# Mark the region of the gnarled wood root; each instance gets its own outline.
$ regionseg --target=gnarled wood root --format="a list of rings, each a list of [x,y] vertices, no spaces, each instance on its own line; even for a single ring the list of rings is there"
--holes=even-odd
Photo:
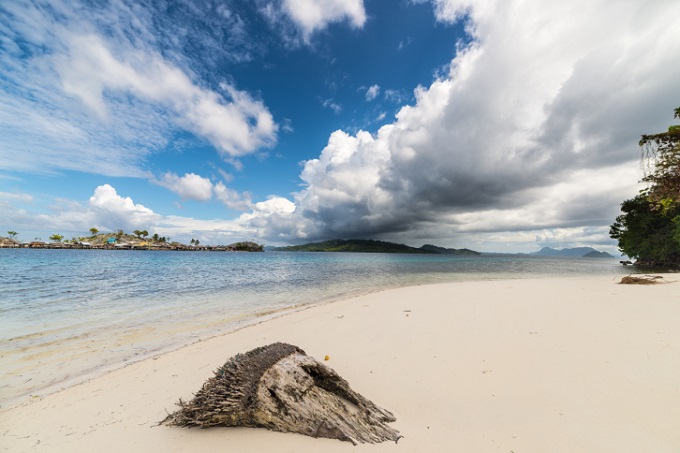
[[[323,437],[352,442],[375,443],[390,440],[397,442],[402,435],[386,424],[397,420],[390,412],[379,407],[351,389],[348,383],[331,369],[307,355],[298,347],[282,343],[275,343],[234,356],[215,372],[215,376],[209,379],[190,402],[179,401],[180,410],[168,416],[160,423],[179,426],[194,426],[204,428],[215,426],[261,427],[283,432],[294,432],[314,437]]]

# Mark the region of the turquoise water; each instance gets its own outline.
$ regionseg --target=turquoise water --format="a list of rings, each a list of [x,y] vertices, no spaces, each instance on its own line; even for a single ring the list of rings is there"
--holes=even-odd
[[[0,404],[31,395],[40,395],[73,383],[106,369],[180,347],[206,337],[237,328],[264,316],[292,307],[319,303],[393,287],[452,281],[603,274],[615,276],[624,272],[617,259],[560,259],[520,256],[457,257],[438,255],[422,255],[270,252],[256,253],[0,249]]]

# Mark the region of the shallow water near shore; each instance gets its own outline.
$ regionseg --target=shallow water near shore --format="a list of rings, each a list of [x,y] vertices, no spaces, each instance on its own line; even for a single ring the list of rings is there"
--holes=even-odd
[[[266,252],[260,253],[0,249],[0,373],[0,402],[3,406],[67,386],[94,374],[235,329],[291,308],[321,303],[394,287],[456,281],[590,275],[621,275],[635,271],[619,264],[618,259],[561,259],[515,255],[464,257],[437,255]]]

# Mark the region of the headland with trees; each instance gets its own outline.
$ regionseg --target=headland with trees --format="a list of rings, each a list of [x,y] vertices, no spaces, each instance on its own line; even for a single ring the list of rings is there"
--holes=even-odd
[[[642,149],[642,162],[645,173],[642,181],[648,184],[638,195],[623,202],[621,206],[622,213],[610,227],[610,236],[618,241],[620,251],[629,257],[635,259],[638,266],[653,267],[680,268],[680,125],[671,125],[666,132],[647,135],[642,135],[639,145]],[[680,107],[674,110],[674,118],[680,118]]]

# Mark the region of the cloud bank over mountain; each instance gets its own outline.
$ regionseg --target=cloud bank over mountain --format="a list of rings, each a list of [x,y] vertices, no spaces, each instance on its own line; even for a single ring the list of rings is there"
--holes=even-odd
[[[639,135],[665,129],[679,100],[674,97],[680,77],[680,2],[625,0],[614,5],[604,0],[416,0],[402,4],[380,2],[382,16],[428,10],[412,30],[459,27],[461,39],[431,44],[448,49],[446,65],[429,68],[428,79],[409,96],[403,86],[379,75],[412,71],[418,60],[399,60],[410,52],[417,57],[427,52],[422,35],[402,33],[389,43],[400,57],[370,73],[352,72],[359,48],[346,49],[336,43],[361,38],[375,18],[362,0],[256,0],[252,3],[220,1],[142,4],[127,0],[104,3],[99,9],[78,1],[9,1],[0,5],[0,63],[4,69],[0,82],[0,203],[8,228],[30,227],[78,232],[93,226],[111,228],[140,227],[175,239],[197,237],[204,243],[256,238],[265,243],[284,244],[331,238],[370,238],[501,251],[534,249],[536,245],[613,245],[607,233],[621,202],[639,191]],[[87,174],[87,195],[72,199],[56,196],[46,211],[31,210],[47,193],[18,191],[25,174],[45,178]],[[290,93],[279,86],[283,65],[298,62],[285,87],[296,87],[305,72],[317,74],[302,61],[323,65],[328,76],[315,91]],[[247,184],[267,186],[274,177],[294,181],[287,190],[252,194]],[[128,180],[150,182],[146,188],[162,192],[157,207]],[[295,137],[306,121],[331,128],[308,131],[310,144]],[[167,206],[193,206],[201,217],[181,216]],[[354,116],[371,119],[344,124],[339,119]],[[378,60],[388,47],[381,41],[374,55]],[[220,165],[236,171],[241,188]],[[285,116],[296,109],[297,124]],[[267,85],[269,98],[257,89]],[[366,76],[349,82],[350,74]]]
[[[614,8],[606,1],[439,1],[433,2],[440,21],[465,20],[473,40],[452,60],[448,73],[428,87],[417,87],[415,104],[401,108],[393,123],[384,126],[375,134],[334,132],[318,158],[306,161],[301,176],[305,188],[294,195],[293,229],[285,232],[267,222],[258,227],[257,236],[272,237],[278,235],[290,241],[338,237],[445,237],[458,233],[494,235],[509,231],[543,231],[549,228],[594,228],[602,241],[606,239],[606,232],[624,195],[635,194],[639,177],[636,144],[641,134],[665,123],[677,101],[670,96],[680,75],[680,65],[668,65],[680,55],[680,28],[674,25],[680,5],[667,2],[626,1]]]

